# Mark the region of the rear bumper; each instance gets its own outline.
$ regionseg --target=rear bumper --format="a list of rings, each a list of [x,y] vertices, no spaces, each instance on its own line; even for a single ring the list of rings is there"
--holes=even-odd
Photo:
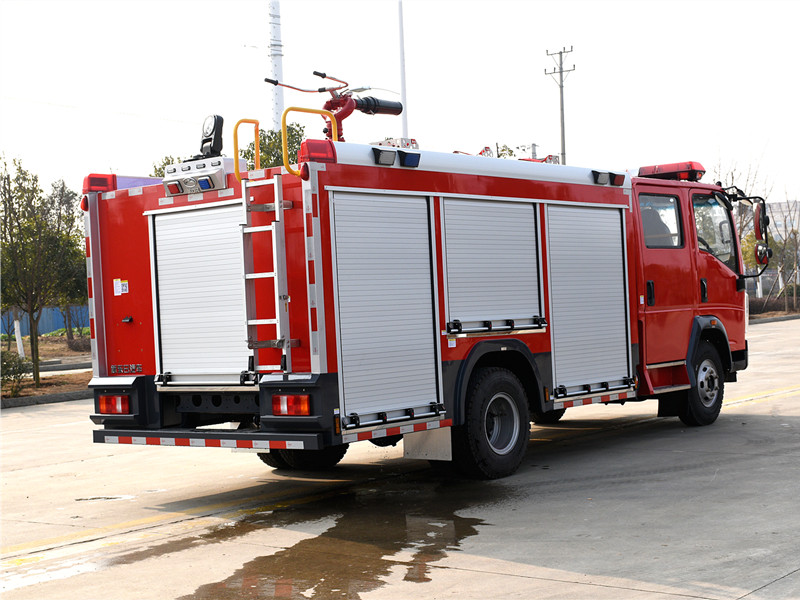
[[[108,429],[93,431],[93,442],[98,443],[164,446],[208,447],[258,449],[268,450],[281,449],[315,450],[323,447],[321,434],[283,434],[265,433],[253,430],[213,430],[177,429],[144,430]]]

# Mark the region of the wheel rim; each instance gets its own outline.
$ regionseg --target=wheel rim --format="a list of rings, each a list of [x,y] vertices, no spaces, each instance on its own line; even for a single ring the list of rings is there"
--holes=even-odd
[[[697,386],[698,396],[702,404],[707,408],[711,408],[715,403],[719,394],[720,384],[719,376],[715,363],[709,359],[705,359],[699,366],[697,377]]]
[[[494,395],[487,406],[484,418],[484,430],[487,441],[490,447],[496,454],[505,455],[512,451],[519,436],[519,415],[515,402],[508,394],[501,392]]]

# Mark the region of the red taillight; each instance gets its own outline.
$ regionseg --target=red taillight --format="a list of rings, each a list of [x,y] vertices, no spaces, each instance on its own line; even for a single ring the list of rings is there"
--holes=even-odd
[[[82,193],[93,192],[105,192],[117,190],[116,174],[89,174],[84,180]]]
[[[99,411],[100,414],[130,414],[130,400],[128,395],[100,395],[98,399]]]
[[[337,159],[335,147],[332,141],[328,140],[306,140],[302,142],[301,147],[298,153],[298,164],[309,162],[336,163]]]
[[[273,415],[288,416],[307,416],[311,414],[310,409],[310,395],[272,395],[272,403]]]
[[[81,210],[85,212],[89,210],[88,197],[84,194],[81,199],[80,206]]]

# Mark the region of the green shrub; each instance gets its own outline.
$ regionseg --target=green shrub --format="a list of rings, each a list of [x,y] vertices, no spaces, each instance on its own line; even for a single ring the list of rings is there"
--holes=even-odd
[[[21,358],[15,353],[4,350],[2,352],[2,363],[0,367],[2,375],[2,383],[7,389],[9,396],[14,397],[18,396],[22,386],[22,381],[26,375],[32,372],[32,364],[30,360]]]

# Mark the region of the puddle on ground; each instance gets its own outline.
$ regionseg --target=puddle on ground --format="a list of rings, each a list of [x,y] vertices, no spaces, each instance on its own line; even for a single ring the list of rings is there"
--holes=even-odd
[[[359,599],[360,595],[383,586],[388,575],[401,573],[406,581],[429,582],[432,565],[450,552],[457,551],[464,539],[478,534],[478,526],[487,525],[482,519],[460,517],[456,513],[465,509],[507,500],[510,489],[501,482],[470,482],[417,478],[402,478],[352,488],[311,503],[293,505],[263,513],[256,513],[234,523],[228,523],[203,536],[205,542],[216,542],[238,537],[258,528],[273,527],[302,530],[303,526],[323,524],[323,531],[290,547],[250,561],[224,581],[202,586],[185,600],[266,599]]]

